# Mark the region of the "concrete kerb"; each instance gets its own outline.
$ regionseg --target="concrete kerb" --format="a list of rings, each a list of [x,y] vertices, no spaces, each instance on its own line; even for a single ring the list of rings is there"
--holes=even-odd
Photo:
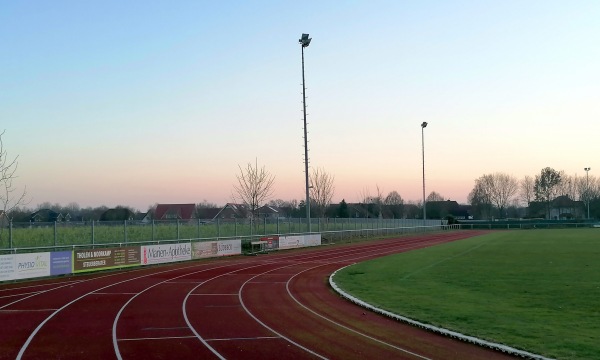
[[[505,345],[488,341],[446,329],[427,324],[399,315],[390,312],[376,307],[353,296],[345,292],[337,285],[333,279],[337,272],[353,265],[348,265],[333,272],[329,278],[329,284],[340,296],[360,306],[398,321],[455,339],[492,349],[515,356],[521,357],[526,359],[545,360],[553,360],[551,358],[521,350]]]

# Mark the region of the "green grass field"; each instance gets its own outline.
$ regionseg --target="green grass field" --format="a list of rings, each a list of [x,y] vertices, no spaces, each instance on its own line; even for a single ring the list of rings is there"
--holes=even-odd
[[[336,275],[335,281],[344,290],[378,307],[427,323],[550,357],[561,359],[600,359],[600,229],[528,230],[499,232],[424,249],[373,260],[348,267]]]

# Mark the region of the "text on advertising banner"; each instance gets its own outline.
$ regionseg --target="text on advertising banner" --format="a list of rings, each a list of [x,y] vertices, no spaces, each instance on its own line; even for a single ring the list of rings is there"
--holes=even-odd
[[[0,255],[0,281],[6,281],[15,279],[15,275],[14,266],[15,255]]]
[[[61,251],[59,252],[52,252],[50,258],[50,275],[59,275],[70,274],[72,271],[72,261],[73,251]]]
[[[77,250],[73,251],[73,272],[81,272],[115,268],[127,267],[131,266],[140,265],[140,248],[136,246],[132,246],[130,247],[102,248],[83,250]]]
[[[304,247],[304,237],[302,236],[280,236],[279,239],[279,249],[288,249],[295,248]]]
[[[141,246],[142,256],[142,265],[147,265],[165,263],[189,260],[191,260],[191,255],[192,253],[191,242],[185,243],[168,244],[158,245]]]
[[[241,255],[241,239],[236,239],[234,240],[225,240],[217,241],[217,256],[224,256]]]
[[[50,252],[45,252],[41,253],[36,253],[16,254],[14,261],[14,272],[15,270],[14,279],[25,279],[39,277],[50,276]]]

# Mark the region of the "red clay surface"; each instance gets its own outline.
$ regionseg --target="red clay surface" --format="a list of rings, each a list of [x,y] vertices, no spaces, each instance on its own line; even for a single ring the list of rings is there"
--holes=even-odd
[[[328,286],[328,276],[338,268],[360,261],[473,236],[481,233],[471,231],[439,233],[336,246],[326,246],[257,256],[197,261],[165,266],[147,267],[121,272],[109,272],[41,281],[0,285],[0,359],[307,359],[503,359],[509,356],[412,327],[365,310],[339,297]]]

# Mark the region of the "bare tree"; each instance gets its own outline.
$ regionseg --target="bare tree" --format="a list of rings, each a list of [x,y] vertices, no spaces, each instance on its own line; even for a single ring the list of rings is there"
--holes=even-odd
[[[479,214],[482,218],[491,217],[492,213],[491,187],[491,182],[490,175],[484,175],[479,178],[475,180],[475,185],[474,187],[468,196],[468,200],[472,207],[475,213]]]
[[[404,201],[398,192],[394,190],[389,193],[386,197],[384,203],[387,205],[401,205],[405,202]]]
[[[547,168],[542,169],[539,175],[536,175],[535,179],[534,186],[535,197],[537,201],[541,201],[545,202],[546,206],[546,210],[547,218],[550,218],[550,206],[551,202],[555,197],[558,191],[558,187],[564,175],[563,171],[557,171],[549,167],[545,167]]]
[[[314,168],[310,176],[310,197],[318,209],[320,216],[324,217],[326,209],[330,205],[335,192],[334,181],[334,176],[328,173],[322,168]]]
[[[22,205],[26,204],[26,187],[20,192],[14,183],[17,178],[16,174],[18,167],[18,156],[10,158],[4,146],[3,138],[5,131],[0,132],[0,224],[1,222],[1,217],[6,217],[6,219],[10,219],[13,210]],[[2,228],[0,225],[0,236]]]
[[[505,217],[505,210],[507,206],[518,191],[518,182],[515,177],[504,173],[493,173],[489,178],[491,182],[490,193],[491,197],[490,198],[493,204],[498,208],[501,217]]]
[[[521,180],[520,185],[520,198],[525,205],[529,206],[531,202],[534,198],[534,179],[530,176],[526,176]]]
[[[434,191],[433,191],[427,196],[426,200],[427,202],[436,201],[445,201],[444,197],[440,194]]]
[[[395,219],[396,218],[401,218],[403,215],[403,207],[404,201],[400,195],[397,191],[392,191],[385,197],[384,203],[391,211]]]
[[[263,167],[259,169],[256,161],[255,166],[250,163],[248,163],[245,170],[238,165],[240,172],[236,177],[238,181],[238,186],[234,185],[235,193],[234,198],[238,199],[246,205],[251,212],[253,217],[256,217],[256,211],[260,206],[264,202],[273,195],[274,177]]]

